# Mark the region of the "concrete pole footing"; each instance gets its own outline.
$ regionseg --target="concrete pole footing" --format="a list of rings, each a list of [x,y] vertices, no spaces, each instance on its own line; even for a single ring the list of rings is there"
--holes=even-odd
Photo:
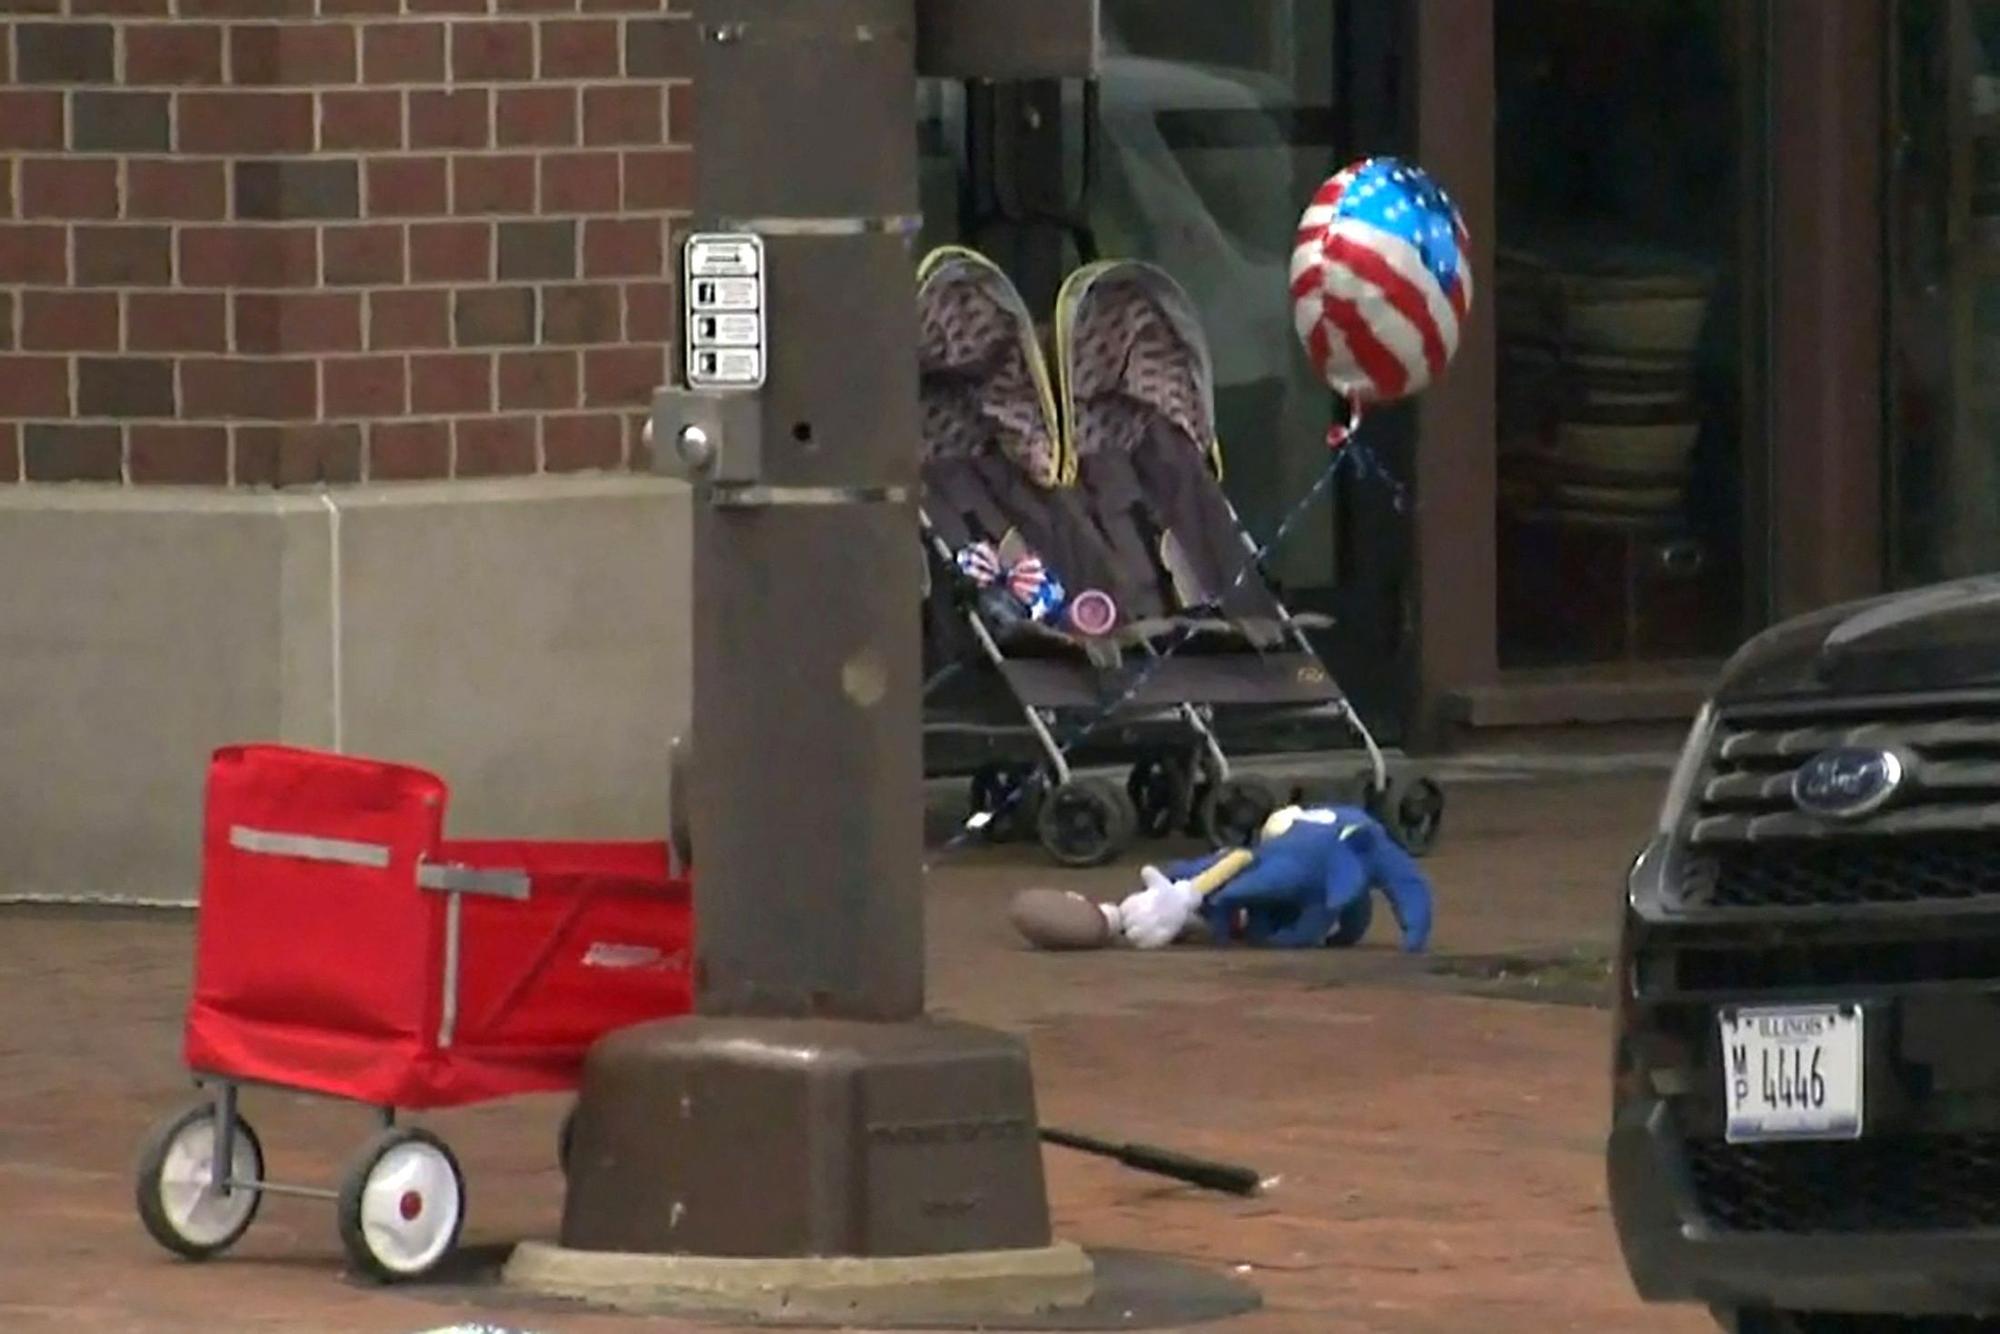
[[[874,1320],[999,1318],[1028,1316],[1087,1305],[1095,1289],[1094,1267],[1088,1255],[1076,1245],[1060,1242],[1044,1248],[899,1257],[723,1258],[687,1255],[643,1255],[576,1250],[530,1241],[517,1247],[504,1269],[504,1282],[511,1288],[639,1314],[700,1314],[762,1319],[790,1318],[849,1323]]]

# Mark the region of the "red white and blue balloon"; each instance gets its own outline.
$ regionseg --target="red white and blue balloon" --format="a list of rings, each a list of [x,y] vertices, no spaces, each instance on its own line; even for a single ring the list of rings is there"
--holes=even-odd
[[[1350,165],[1322,186],[1303,215],[1290,268],[1295,326],[1317,373],[1358,407],[1395,401],[1417,393],[1439,377],[1455,355],[1473,291],[1468,235],[1460,214],[1441,187],[1423,170],[1393,157],[1375,157]]]

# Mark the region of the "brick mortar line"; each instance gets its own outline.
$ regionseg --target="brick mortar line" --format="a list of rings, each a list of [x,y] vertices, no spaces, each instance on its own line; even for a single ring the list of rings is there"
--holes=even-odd
[[[204,29],[226,34],[241,30],[338,29],[353,32],[424,27],[445,30],[444,55],[449,60],[451,30],[471,26],[539,29],[553,25],[617,25],[621,30],[636,24],[693,25],[692,12],[633,5],[630,9],[601,11],[555,10],[524,12],[351,13],[302,15],[144,13],[49,14],[0,11],[0,30],[25,27],[110,28],[116,45],[122,48],[124,36],[132,29]],[[541,52],[531,49],[530,60],[538,60]],[[230,44],[225,37],[221,44],[226,55]],[[12,78],[16,72],[10,63],[6,72]]]
[[[318,428],[352,428],[355,434],[357,475],[352,485],[371,481],[377,430],[387,427],[424,426],[437,428],[443,436],[448,470],[440,479],[464,479],[458,456],[458,431],[462,425],[506,422],[530,425],[534,462],[530,471],[510,470],[471,476],[517,477],[572,474],[579,472],[617,473],[631,470],[631,426],[638,413],[631,409],[536,408],[506,412],[415,414],[397,418],[327,419],[303,422],[256,418],[137,419],[97,418],[28,421],[25,425],[118,430],[120,457],[119,485],[216,485],[212,482],[135,482],[132,476],[131,453],[134,428],[170,426],[224,433],[227,445],[224,456],[225,485],[266,485],[241,483],[237,473],[238,429],[257,432]],[[599,420],[615,425],[619,434],[616,461],[550,472],[547,449],[550,426],[556,421]],[[13,449],[22,482],[39,481],[26,476],[25,433],[19,432]],[[386,482],[441,480],[392,478]]]
[[[265,288],[237,284],[217,286],[201,285],[158,286],[129,284],[73,285],[34,284],[6,285],[4,290],[25,294],[96,294],[126,297],[134,295],[282,295],[323,296],[419,293],[481,292],[496,290],[571,288],[623,288],[636,285],[661,285],[671,290],[679,286],[666,271],[656,274],[601,275],[575,278],[475,279],[447,282],[356,284],[316,284],[312,286]]]
[[[177,8],[167,13],[113,13],[74,15],[21,12],[0,13],[0,28],[30,26],[175,27],[187,24],[226,30],[245,28],[393,28],[410,24],[451,28],[475,23],[502,26],[539,26],[563,21],[619,23],[657,19],[691,22],[691,11],[668,9],[647,9],[635,4],[632,9],[595,12],[568,10],[497,12],[489,10],[473,12],[399,13],[362,12],[260,15],[222,14],[187,15]]]
[[[17,425],[40,427],[86,426],[122,428],[164,426],[184,426],[194,428],[242,427],[255,428],[307,428],[331,426],[396,426],[418,424],[452,424],[463,421],[481,421],[562,418],[630,418],[646,413],[647,404],[638,403],[586,406],[573,404],[545,407],[496,408],[461,412],[416,411],[371,416],[346,414],[302,419],[175,414],[171,416],[78,416],[46,417],[33,414],[9,419]]]
[[[197,348],[152,349],[124,346],[113,348],[24,348],[0,354],[0,359],[47,360],[117,360],[279,362],[306,360],[345,362],[389,358],[408,359],[449,355],[584,354],[596,351],[644,350],[656,348],[671,352],[678,346],[673,340],[650,338],[622,338],[618,342],[588,343],[525,343],[345,348],[323,351],[242,351],[233,347],[221,350]]]
[[[321,79],[289,83],[231,83],[227,76],[217,82],[126,81],[121,75],[116,83],[70,82],[7,83],[6,90],[29,96],[41,95],[68,98],[73,95],[126,92],[169,96],[218,96],[246,98],[269,95],[292,97],[374,91],[386,93],[529,90],[548,87],[601,88],[660,87],[663,92],[694,85],[692,75],[611,73],[549,75],[537,72],[521,76],[455,81],[448,77],[437,78],[328,81]],[[7,21],[0,16],[0,29]]]
[[[357,447],[356,471],[358,482],[363,485],[370,481],[374,454],[372,434],[365,423],[356,423]],[[327,362],[322,359],[317,377],[319,390],[318,403],[321,418],[326,420],[326,392]],[[335,419],[336,424],[348,424],[343,420]],[[408,390],[407,371],[405,381],[406,395]]]
[[[692,85],[692,80],[649,76],[567,76],[558,78],[533,77],[514,82],[469,85],[427,82],[330,84],[322,82],[275,86],[231,87],[220,85],[164,84],[108,85],[7,85],[5,91],[31,96],[41,93],[60,97],[66,103],[75,95],[124,92],[159,96],[172,100],[183,97],[213,95],[245,97],[268,95],[296,98],[311,97],[322,103],[325,97],[371,92],[396,95],[407,107],[409,94],[487,92],[492,94],[563,89],[583,93],[595,90],[620,90],[645,87],[660,87],[664,99],[675,88]],[[117,149],[70,150],[86,154],[129,152]],[[675,145],[692,146],[691,141],[674,140]],[[495,96],[487,98],[490,104],[500,100]]]
[[[553,212],[491,212],[420,214],[383,213],[325,217],[272,219],[220,217],[188,218],[105,218],[91,217],[18,219],[20,225],[37,227],[158,228],[181,230],[213,230],[221,228],[292,229],[323,229],[372,225],[414,226],[429,223],[475,223],[556,222],[571,218],[595,221],[681,221],[693,216],[689,209],[650,207],[635,209],[577,211],[563,208]]]
[[[81,166],[108,163],[221,168],[224,179],[226,213],[184,217],[133,218],[122,196],[119,215],[87,215],[68,220],[94,222],[166,222],[209,223],[234,219],[236,166],[243,165],[353,164],[362,183],[366,182],[365,164],[379,160],[403,165],[435,161],[447,171],[458,162],[534,163],[538,195],[543,175],[542,164],[553,159],[585,159],[587,165],[618,165],[621,171],[633,158],[656,155],[668,157],[693,156],[693,146],[668,142],[623,142],[615,144],[528,143],[459,147],[448,146],[376,148],[309,149],[279,153],[142,151],[83,151],[54,148],[11,150],[6,164],[11,175],[13,163],[70,164]],[[366,213],[326,217],[235,219],[246,225],[355,220],[371,216]],[[630,210],[642,213],[672,213],[686,210],[652,205]],[[18,198],[13,216],[24,222],[44,221],[43,217],[20,214]],[[609,212],[608,208],[575,210],[582,213]],[[67,219],[51,217],[45,220],[59,222]]]

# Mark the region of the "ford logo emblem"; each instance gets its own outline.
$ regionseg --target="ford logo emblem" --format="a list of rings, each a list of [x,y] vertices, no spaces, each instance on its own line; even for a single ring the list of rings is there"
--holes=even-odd
[[[1794,774],[1791,787],[1794,804],[1806,814],[1832,820],[1851,820],[1867,816],[1884,806],[1901,787],[1907,774],[1904,762],[1895,752],[1868,748],[1839,748],[1821,752],[1805,762]]]

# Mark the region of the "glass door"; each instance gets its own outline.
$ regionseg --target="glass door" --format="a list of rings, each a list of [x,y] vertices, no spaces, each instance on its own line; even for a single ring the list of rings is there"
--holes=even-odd
[[[1891,330],[1887,343],[1890,550],[1892,581],[1908,586],[2000,568],[2000,5],[1988,0],[1897,0],[1891,28],[1889,257]]]
[[[1765,192],[1763,5],[1745,0],[1509,0],[1496,6],[1498,268],[1495,285],[1500,347],[1499,645],[1502,668],[1647,668],[1726,655],[1760,614],[1763,336]]]

